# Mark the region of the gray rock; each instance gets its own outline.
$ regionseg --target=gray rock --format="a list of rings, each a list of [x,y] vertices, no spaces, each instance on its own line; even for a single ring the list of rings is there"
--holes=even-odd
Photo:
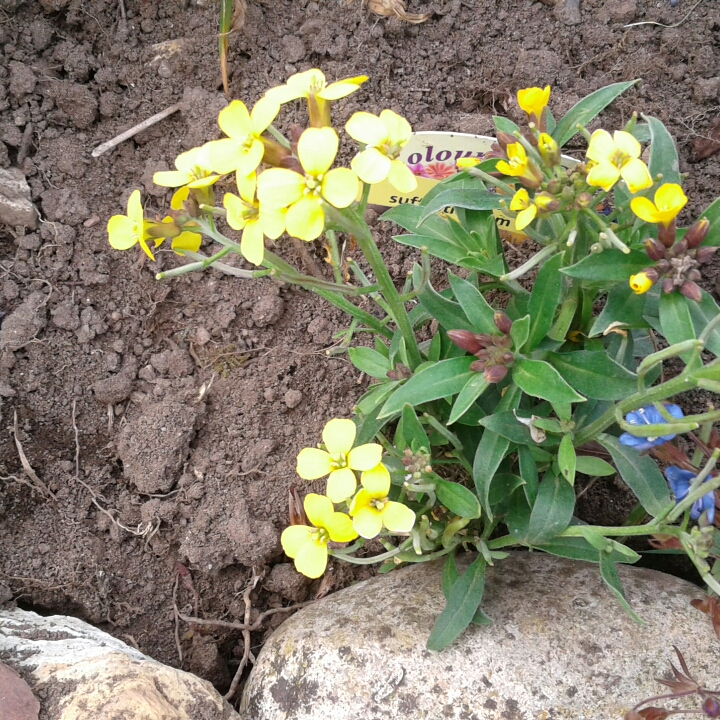
[[[113,404],[114,405],[123,401],[129,397],[133,388],[133,378],[125,373],[120,373],[95,382],[92,387],[96,401],[103,405]]]
[[[283,299],[276,295],[268,295],[260,298],[253,306],[252,315],[253,322],[259,327],[264,327],[273,324],[279,320],[283,313],[284,309]]]
[[[293,409],[299,406],[302,401],[303,397],[302,392],[295,389],[291,389],[286,392],[284,396],[284,401],[286,405],[289,409]]]
[[[138,720],[236,720],[240,717],[221,697],[210,683],[192,674],[163,665],[108,634],[76,618],[61,616],[42,617],[32,612],[15,609],[0,612],[0,653],[7,665],[20,673],[29,683],[36,694],[43,699],[42,716],[45,720],[68,720],[72,718],[130,718]]]
[[[5,224],[14,227],[22,226],[34,229],[37,225],[37,213],[30,199],[30,189],[23,173],[19,169],[10,167],[8,168],[0,168],[0,224]]]
[[[246,720],[333,718],[352,720],[522,719],[603,720],[620,717],[642,699],[664,691],[654,678],[668,676],[669,662],[677,662],[671,646],[678,646],[699,681],[711,686],[717,678],[720,649],[708,619],[690,605],[690,600],[704,596],[701,589],[683,580],[651,570],[623,567],[619,569],[626,596],[646,624],[638,625],[618,605],[599,577],[597,565],[567,560],[542,554],[517,552],[487,571],[483,609],[494,622],[489,626],[471,626],[450,646],[437,654],[424,647],[434,621],[445,605],[440,587],[443,562],[419,564],[351,586],[300,611],[282,625],[264,646],[246,686],[240,712]],[[467,555],[457,563],[464,568],[468,563]]]
[[[40,292],[34,292],[5,319],[0,330],[0,349],[7,349],[13,351],[21,349],[36,337],[45,326],[47,322],[47,311],[46,306],[47,296]]]
[[[32,93],[36,86],[37,80],[33,71],[29,65],[25,63],[15,61],[11,61],[8,66],[10,75],[9,91],[12,96],[19,98]]]

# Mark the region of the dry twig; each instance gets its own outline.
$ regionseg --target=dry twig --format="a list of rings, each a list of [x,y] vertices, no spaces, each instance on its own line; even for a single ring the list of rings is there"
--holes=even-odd
[[[47,486],[36,474],[28,461],[19,438],[17,411],[14,411],[14,418],[13,431],[15,444],[18,451],[23,470],[32,483],[25,483],[28,484],[37,491],[46,496],[55,499],[55,496]],[[10,476],[17,480],[16,476]]]

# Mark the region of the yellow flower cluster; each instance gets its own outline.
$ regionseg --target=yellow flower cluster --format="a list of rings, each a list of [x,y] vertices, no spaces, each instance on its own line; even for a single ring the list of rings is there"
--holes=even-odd
[[[190,197],[197,206],[213,206],[212,186],[229,173],[235,173],[238,194],[225,193],[223,202],[229,225],[242,233],[240,252],[250,263],[261,265],[264,253],[264,238],[276,239],[285,232],[306,241],[312,241],[324,233],[327,207],[345,209],[358,199],[361,181],[371,185],[387,180],[403,192],[410,192],[417,187],[417,179],[398,156],[412,134],[409,123],[391,110],[383,110],[378,117],[364,111],[355,113],[346,124],[346,132],[363,146],[348,168],[334,168],[340,139],[330,124],[330,102],[348,96],[369,79],[363,75],[328,84],[321,70],[313,69],[291,76],[284,85],[272,88],[249,110],[243,102],[234,100],[218,114],[218,124],[226,137],[182,153],[175,160],[175,170],[156,172],[153,179],[156,184],[177,189],[171,200],[171,208],[179,218]],[[117,249],[127,249],[139,243],[148,256],[152,257],[143,228],[144,222],[138,194],[125,216],[114,216],[108,225],[110,244]],[[281,138],[276,141],[278,133],[271,127],[282,105],[301,98],[307,102],[310,125],[292,145]],[[175,238],[172,248],[180,251],[199,248],[199,242]],[[270,168],[260,170],[263,163]]]
[[[408,506],[388,499],[391,483],[390,473],[382,463],[382,446],[372,443],[355,447],[356,427],[352,420],[334,419],[327,423],[322,434],[325,449],[305,448],[299,454],[297,460],[297,474],[305,480],[314,480],[328,476],[326,496],[310,494],[304,500],[305,513],[312,526],[294,525],[285,529],[281,537],[282,546],[286,554],[293,559],[297,570],[308,577],[315,578],[323,574],[327,564],[329,541],[348,542],[360,536],[368,540],[375,537],[384,529],[392,533],[409,533],[415,522],[415,514]],[[333,504],[348,504],[348,514],[335,511]],[[355,471],[360,472],[361,487],[358,492]]]

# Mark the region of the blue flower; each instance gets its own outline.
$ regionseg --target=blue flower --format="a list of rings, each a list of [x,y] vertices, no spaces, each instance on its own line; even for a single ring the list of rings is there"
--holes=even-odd
[[[675,434],[671,434],[654,437],[643,437],[635,436],[629,433],[623,433],[619,438],[620,443],[640,451],[648,450],[661,445],[675,437]],[[646,425],[668,423],[665,419],[655,407],[650,405],[629,413],[625,417],[626,422],[632,425]],[[679,406],[672,404],[666,404],[665,407],[669,414],[674,418],[679,419],[683,419],[683,412]]]
[[[665,474],[672,492],[675,497],[677,503],[681,502],[687,495],[691,484],[696,479],[696,474],[690,471],[683,470],[675,466],[670,466],[665,470]],[[714,491],[710,491],[691,505],[690,515],[692,519],[697,520],[703,512],[707,511],[709,523],[712,524],[714,519],[715,505]]]

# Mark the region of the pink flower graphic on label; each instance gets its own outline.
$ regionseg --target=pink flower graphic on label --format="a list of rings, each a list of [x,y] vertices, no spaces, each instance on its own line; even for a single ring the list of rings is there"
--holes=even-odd
[[[424,166],[420,163],[413,165],[408,165],[408,167],[413,174],[413,175],[421,177],[426,177],[425,170]]]
[[[440,162],[435,162],[427,165],[424,170],[425,172],[425,176],[434,180],[442,180],[456,174],[457,170],[453,165]]]

